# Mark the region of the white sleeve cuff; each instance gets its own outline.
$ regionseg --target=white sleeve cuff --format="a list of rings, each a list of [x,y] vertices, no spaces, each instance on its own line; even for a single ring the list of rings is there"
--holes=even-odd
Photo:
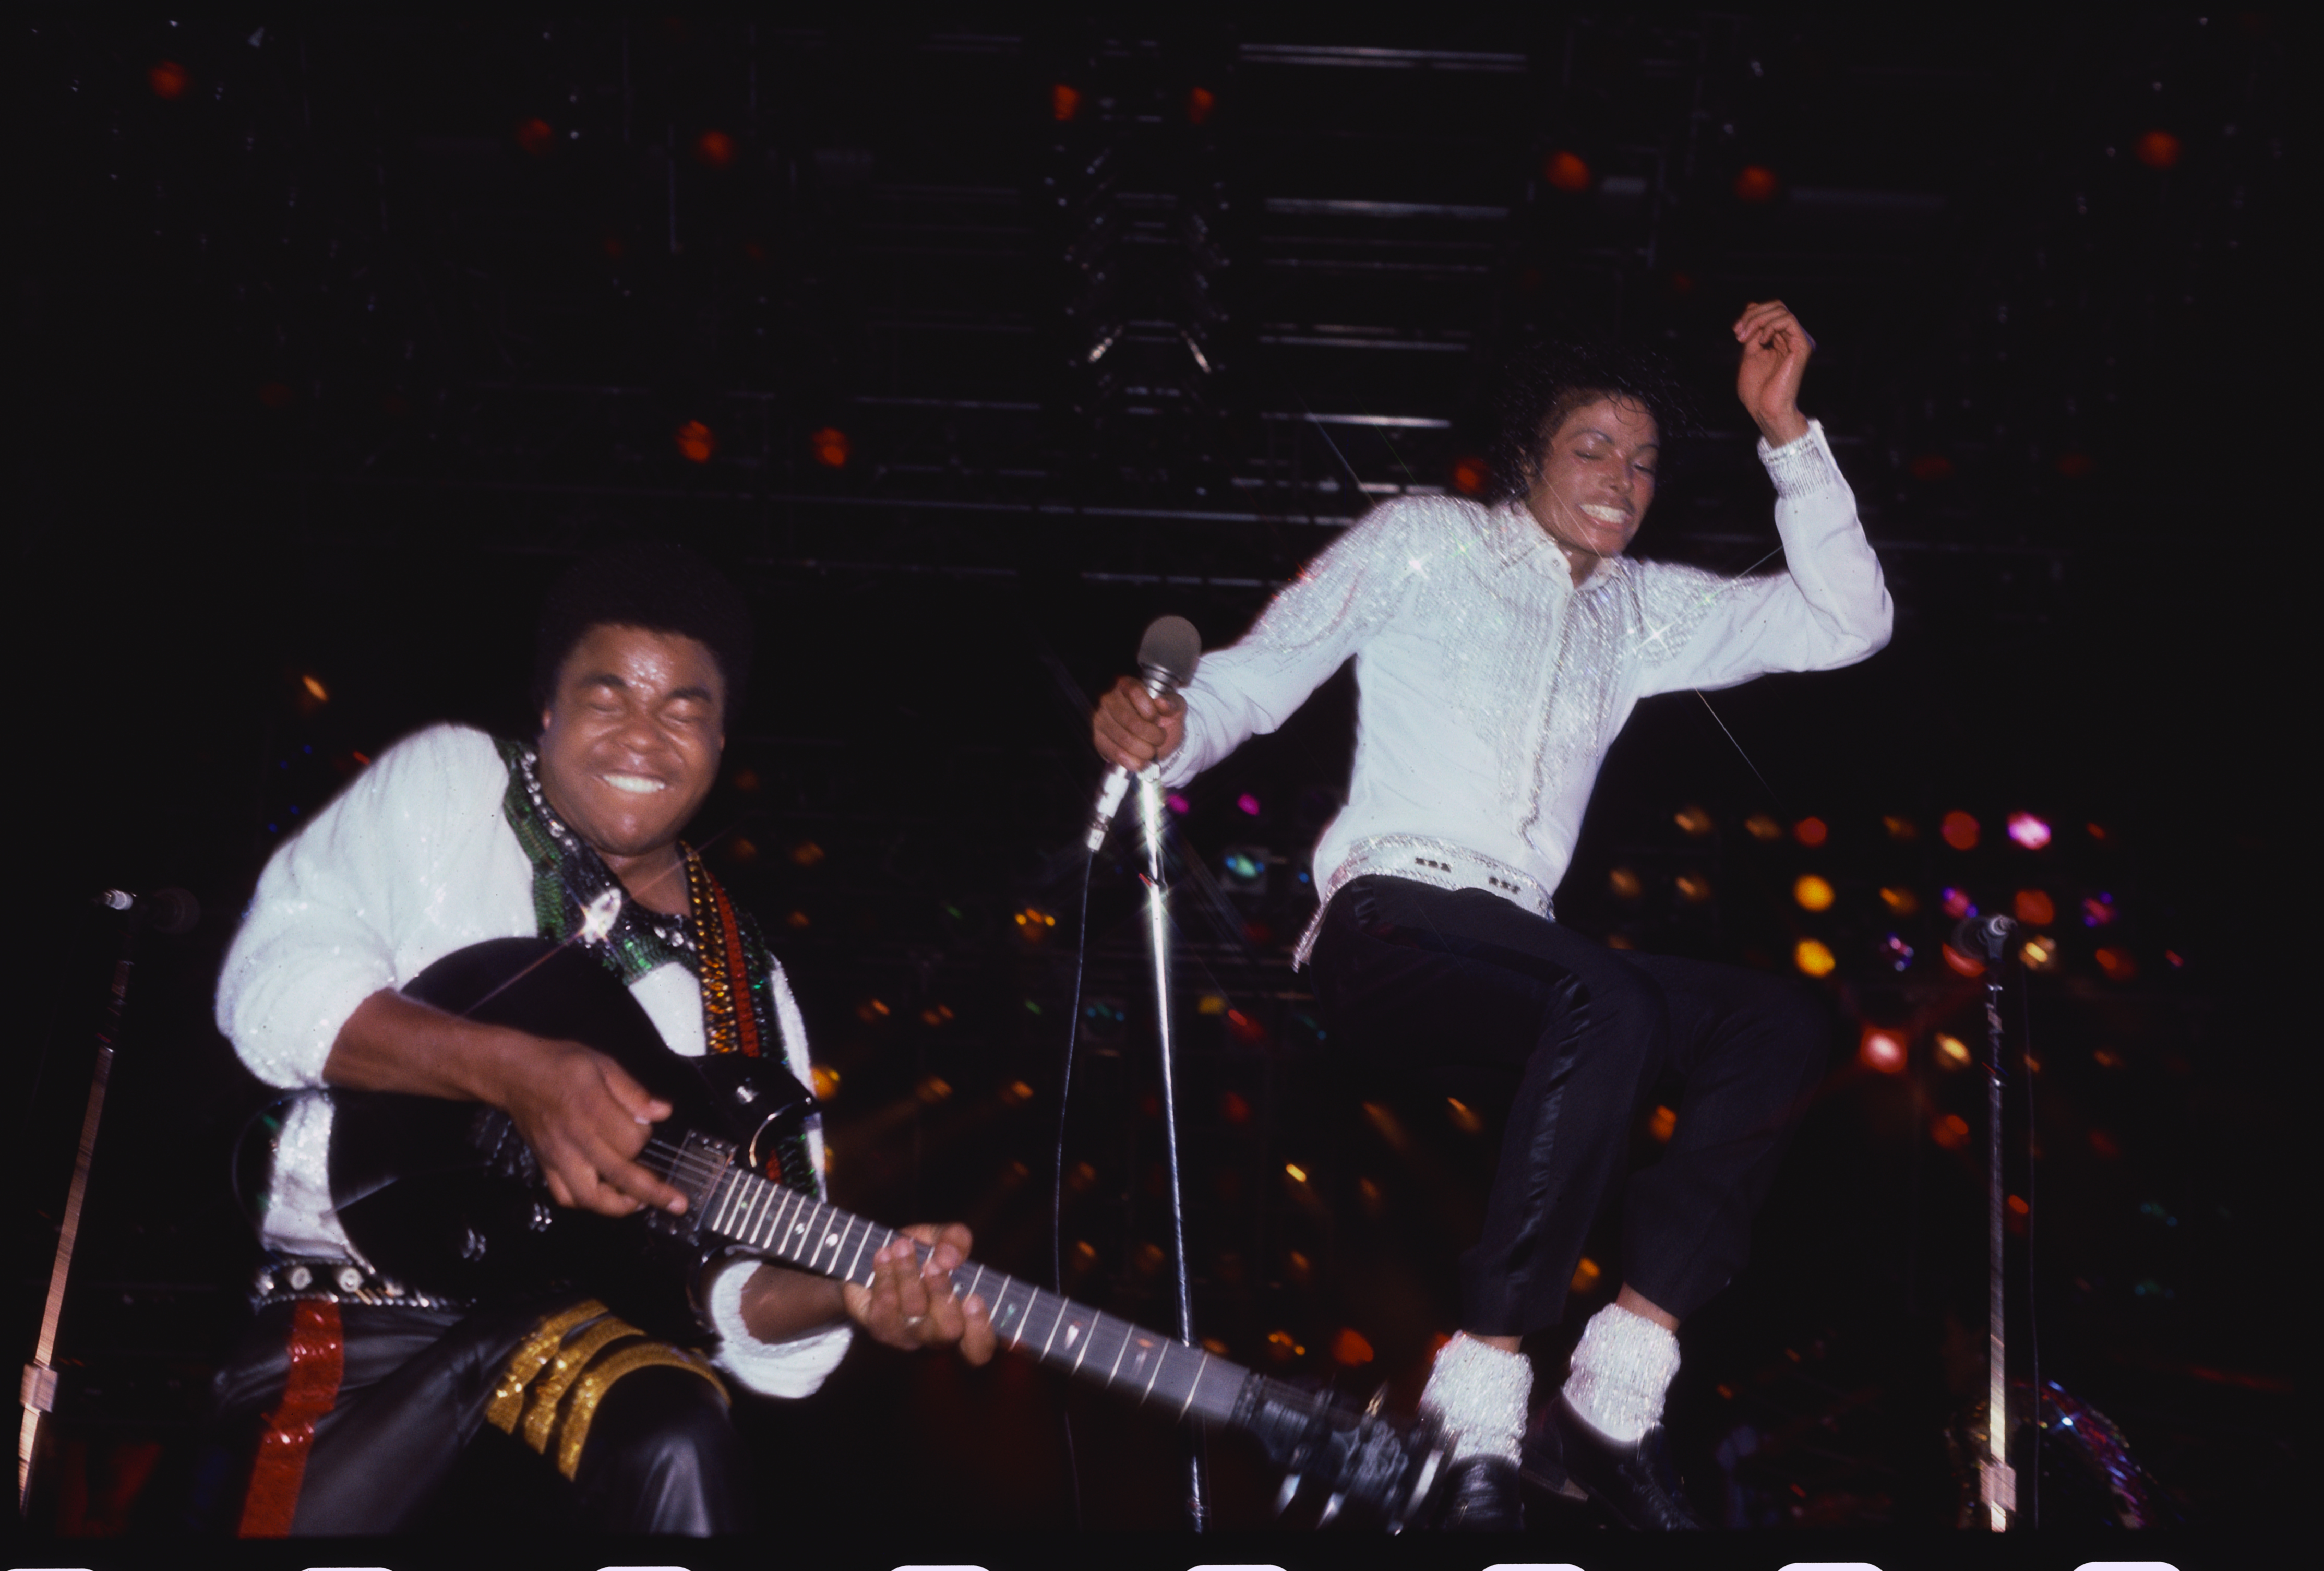
[[[1781,498],[1797,499],[1821,494],[1845,483],[1829,447],[1821,421],[1810,420],[1807,433],[1779,448],[1773,447],[1763,438],[1757,442],[1757,453]]]
[[[799,1399],[816,1391],[844,1356],[852,1342],[853,1327],[844,1322],[780,1343],[761,1343],[746,1329],[742,1312],[742,1287],[760,1262],[750,1257],[736,1257],[717,1270],[708,1293],[709,1316],[723,1341],[715,1361],[750,1390],[765,1397]]]

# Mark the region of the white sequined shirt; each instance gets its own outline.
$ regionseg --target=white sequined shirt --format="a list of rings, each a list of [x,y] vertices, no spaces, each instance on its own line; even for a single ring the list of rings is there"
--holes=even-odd
[[[1349,530],[1275,598],[1240,642],[1204,656],[1187,688],[1185,741],[1163,767],[1164,782],[1177,785],[1221,761],[1250,735],[1274,731],[1351,655],[1359,681],[1358,736],[1347,804],[1323,834],[1312,862],[1319,886],[1383,836],[1419,836],[1482,854],[1553,892],[1566,872],[1600,764],[1638,699],[1665,691],[1729,687],[1769,671],[1834,669],[1864,659],[1887,642],[1894,613],[1882,572],[1819,422],[1803,438],[1759,454],[1774,483],[1785,570],[1737,578],[1675,564],[1609,559],[1576,587],[1563,554],[1520,503],[1492,508],[1452,497],[1409,497],[1382,504]]]
[[[509,772],[490,737],[471,728],[438,725],[391,746],[271,858],[226,957],[215,1002],[217,1023],[252,1072],[270,1086],[317,1087],[340,1027],[364,1000],[383,988],[401,988],[437,959],[478,941],[537,935],[532,867],[502,811]],[[326,1097],[296,1102],[280,1134],[263,1234],[268,1246],[291,1255],[352,1259],[355,1253],[331,1207],[327,1164],[331,1108]],[[723,1342],[717,1361],[746,1385],[768,1396],[801,1397],[816,1390],[848,1349],[852,1333],[843,1325],[777,1345],[757,1342],[742,1325],[740,1298],[752,1262],[739,1260],[719,1271],[707,1299]],[[672,1050],[693,1057],[706,1051],[698,983],[675,960],[639,978],[632,991]],[[777,1015],[790,1069],[805,1083],[811,1075],[804,1024],[779,964],[771,973]],[[810,1132],[811,1151],[821,1161],[820,1132]]]

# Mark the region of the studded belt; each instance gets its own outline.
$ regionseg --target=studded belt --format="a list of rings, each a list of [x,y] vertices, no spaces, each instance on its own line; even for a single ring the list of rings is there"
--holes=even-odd
[[[254,1281],[254,1308],[302,1301],[421,1308],[469,1308],[473,1301],[420,1292],[357,1261],[343,1258],[273,1256],[259,1268]]]
[[[1318,909],[1303,934],[1294,954],[1294,969],[1304,968],[1310,959],[1331,901],[1342,888],[1357,878],[1369,875],[1394,876],[1449,891],[1474,889],[1492,893],[1546,919],[1554,917],[1550,893],[1535,879],[1512,866],[1453,843],[1425,836],[1390,834],[1360,839],[1324,883]]]

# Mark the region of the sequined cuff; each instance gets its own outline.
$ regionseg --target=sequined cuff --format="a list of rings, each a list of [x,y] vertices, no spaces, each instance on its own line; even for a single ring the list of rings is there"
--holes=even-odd
[[[1454,1461],[1479,1455],[1501,1456],[1513,1464],[1519,1463],[1532,1385],[1532,1364],[1522,1354],[1504,1351],[1461,1334],[1439,1350],[1419,1403],[1421,1410],[1437,1419],[1452,1440]]]
[[[1817,495],[1844,483],[1818,420],[1810,420],[1807,434],[1776,448],[1762,438],[1757,448],[1780,497],[1791,500]]]
[[[1586,1326],[1572,1354],[1570,1375],[1563,1389],[1566,1400],[1579,1415],[1611,1439],[1631,1445],[1661,1420],[1666,1391],[1680,1364],[1680,1352],[1675,1335],[1660,1325],[1611,1304],[1600,1310]]]

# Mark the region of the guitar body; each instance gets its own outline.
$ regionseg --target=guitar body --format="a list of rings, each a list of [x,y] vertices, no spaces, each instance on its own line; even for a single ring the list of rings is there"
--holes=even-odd
[[[697,1341],[709,1330],[691,1291],[713,1247],[687,1220],[650,1212],[622,1220],[553,1204],[533,1158],[505,1114],[480,1104],[405,1094],[335,1090],[329,1178],[338,1217],[360,1253],[389,1275],[422,1292],[484,1300],[570,1286],[588,1291],[641,1326],[675,1340]],[[730,1055],[686,1058],[669,1051],[642,1008],[620,979],[584,950],[540,939],[507,938],[475,945],[435,962],[403,989],[407,996],[466,1018],[583,1044],[605,1054],[674,1110],[671,1123],[737,1147],[763,1173],[814,1103],[782,1062]]]

